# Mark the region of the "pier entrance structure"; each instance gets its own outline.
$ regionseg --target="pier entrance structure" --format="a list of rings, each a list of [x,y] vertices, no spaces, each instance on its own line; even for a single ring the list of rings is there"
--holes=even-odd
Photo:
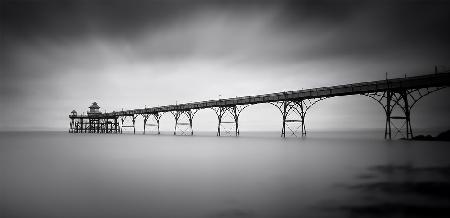
[[[122,133],[122,128],[132,128],[135,134],[135,119],[139,116],[144,117],[144,135],[147,126],[155,127],[159,135],[159,121],[163,113],[170,112],[175,119],[174,135],[193,135],[193,121],[195,113],[202,109],[210,108],[214,110],[218,118],[217,136],[226,135],[239,135],[239,114],[247,107],[254,104],[269,103],[275,106],[280,110],[282,119],[281,130],[281,136],[306,136],[305,120],[307,111],[318,102],[331,97],[354,95],[365,95],[377,101],[383,108],[386,116],[385,135],[386,140],[400,136],[409,139],[413,137],[411,122],[411,110],[418,101],[429,94],[450,86],[450,71],[438,73],[436,69],[435,73],[419,76],[390,79],[375,81],[333,86],[253,96],[240,97],[173,105],[106,113],[100,113],[98,104],[94,102],[89,108],[87,115],[79,115],[74,109],[69,116],[70,120],[70,127],[69,132],[74,133]],[[151,117],[155,123],[147,123]],[[127,120],[131,120],[131,124],[123,124]],[[122,125],[119,125],[118,119],[122,121]]]
[[[118,120],[119,116],[112,115],[111,113],[107,113],[103,114],[99,111],[100,108],[96,102],[93,102],[91,106],[89,107],[90,111],[87,111],[87,115],[81,114],[83,115],[78,115],[74,109],[71,113],[70,118],[71,119],[69,132],[74,133],[120,133],[120,128]]]

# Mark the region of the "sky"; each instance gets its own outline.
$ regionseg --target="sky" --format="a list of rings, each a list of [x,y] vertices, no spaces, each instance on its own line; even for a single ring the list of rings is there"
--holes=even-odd
[[[175,1],[61,0],[0,0],[0,130],[67,130],[69,123],[68,114],[74,109],[81,113],[95,100],[103,111],[115,111],[213,99],[235,97],[384,79],[387,71],[388,78],[418,75],[434,72],[435,65],[442,71],[450,69],[450,29],[450,1],[444,1],[269,1]],[[315,105],[307,116],[307,128],[313,130],[383,128],[385,118],[381,106],[365,96],[349,96],[327,99]],[[450,91],[446,89],[424,98],[412,111],[413,128],[448,128],[450,104],[441,99],[448,99]],[[281,126],[281,115],[275,107],[267,104],[250,106],[241,114],[240,122],[241,130],[279,130]],[[212,109],[198,112],[194,121],[194,129],[214,131],[218,122]],[[162,129],[171,130],[175,120],[168,113],[162,117]]]

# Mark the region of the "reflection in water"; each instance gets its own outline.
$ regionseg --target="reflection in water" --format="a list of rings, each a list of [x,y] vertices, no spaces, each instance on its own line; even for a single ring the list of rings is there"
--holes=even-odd
[[[237,217],[235,218],[244,217],[255,217],[255,216],[254,212],[250,210],[246,210],[237,208],[232,208],[234,209],[229,209],[223,210],[216,212],[211,215],[212,218],[223,218],[228,217],[226,218],[233,217]]]
[[[449,188],[450,146],[445,142],[385,141],[378,132],[365,134],[331,133],[309,133],[306,139],[294,138],[281,139],[278,132],[270,133],[241,133],[241,137],[216,137],[215,133],[195,136],[147,135],[121,135],[42,133],[0,133],[0,217],[65,218],[134,217],[212,217],[347,217],[351,215],[358,217],[435,217],[449,215]]]
[[[352,191],[356,191],[360,192],[359,199],[344,203],[332,209],[333,210],[337,209],[358,217],[364,216],[369,217],[450,217],[450,166],[420,167],[415,167],[411,165],[378,165],[368,168],[369,173],[364,173],[357,177],[360,179],[358,184],[343,186]]]

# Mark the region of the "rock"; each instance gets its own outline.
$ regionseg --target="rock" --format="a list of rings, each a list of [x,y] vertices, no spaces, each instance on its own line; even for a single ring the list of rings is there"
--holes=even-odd
[[[413,140],[417,140],[432,141],[450,141],[450,130],[447,130],[447,131],[440,133],[438,136],[434,137],[430,135],[418,135],[414,137],[413,136]]]
[[[435,138],[436,140],[445,141],[450,141],[450,130],[448,130],[446,131],[441,133],[436,137]]]

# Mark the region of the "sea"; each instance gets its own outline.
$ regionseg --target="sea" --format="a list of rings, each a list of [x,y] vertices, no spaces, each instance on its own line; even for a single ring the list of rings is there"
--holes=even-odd
[[[81,218],[186,217],[435,217],[450,217],[450,142],[433,141],[384,140],[384,131],[336,132],[308,132],[307,137],[293,137],[281,138],[278,132],[241,132],[239,137],[229,135],[218,137],[212,132],[199,132],[191,136],[175,136],[169,132],[164,132],[160,135],[150,134],[73,134],[65,132],[0,132],[0,217],[61,218]]]

